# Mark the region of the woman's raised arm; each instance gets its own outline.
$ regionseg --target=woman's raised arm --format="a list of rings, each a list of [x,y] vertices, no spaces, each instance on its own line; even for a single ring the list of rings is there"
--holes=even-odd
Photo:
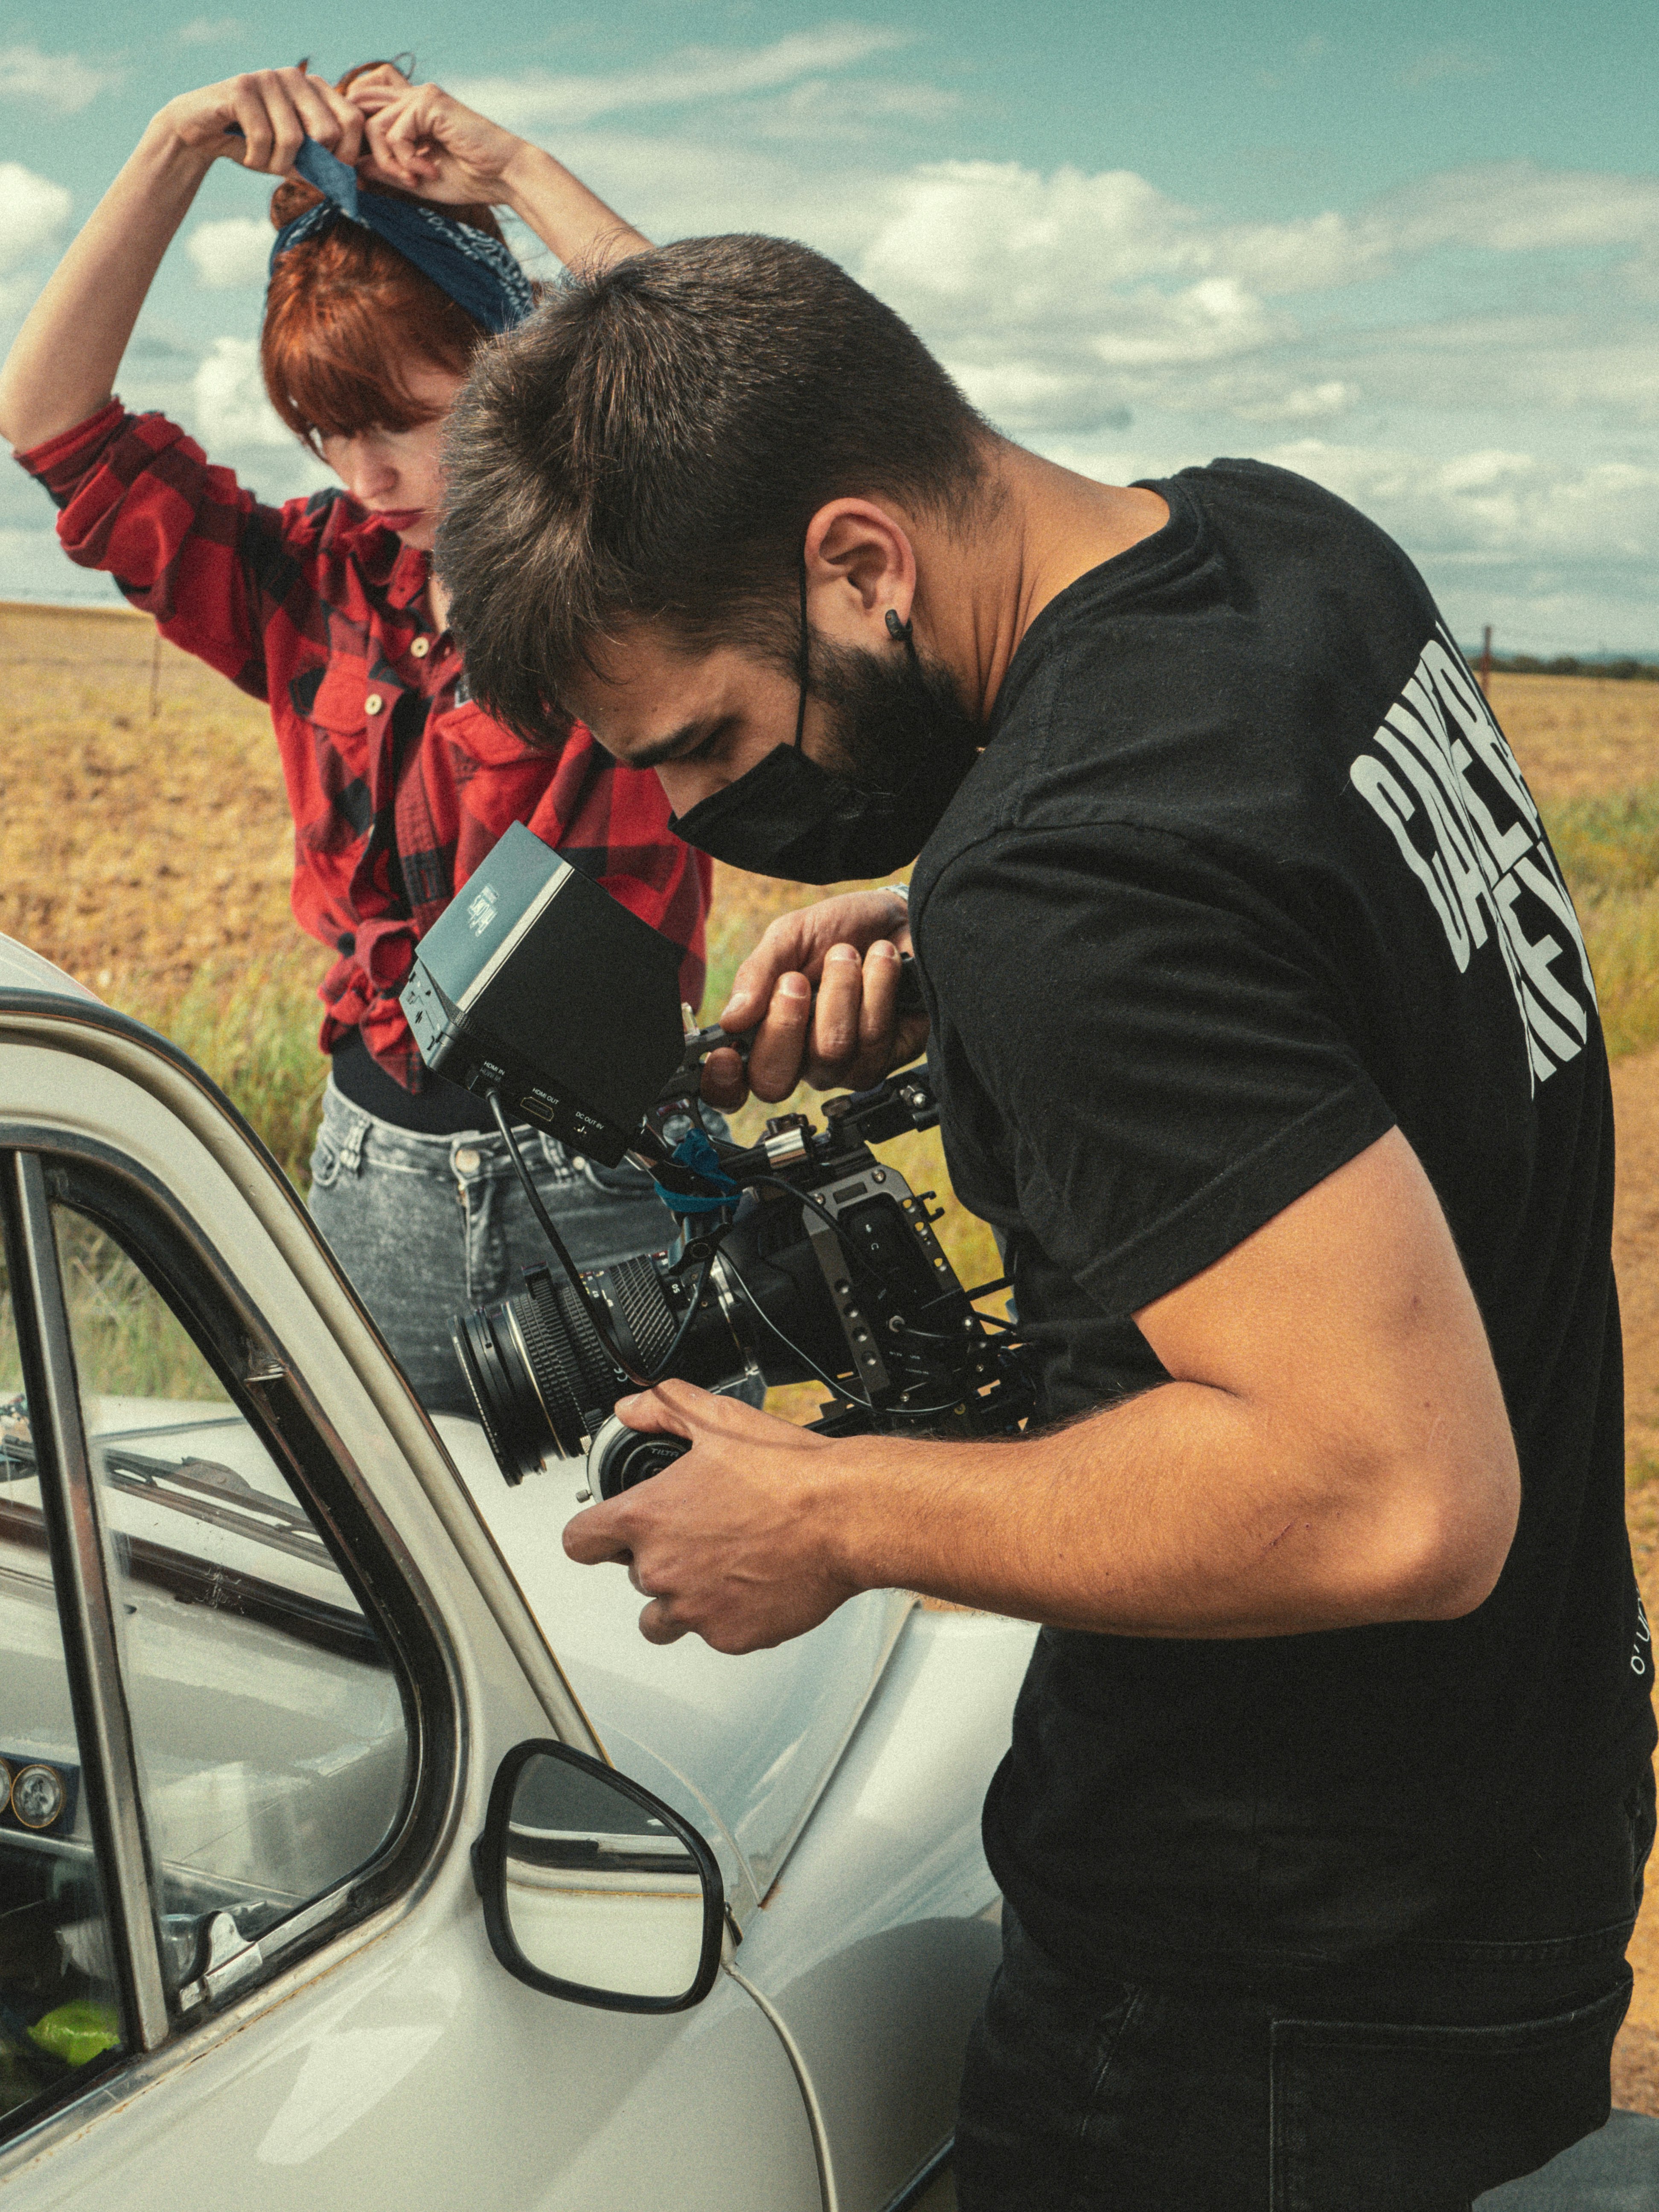
[[[252,170],[286,175],[307,134],[348,161],[356,161],[362,143],[363,112],[325,83],[295,67],[247,74],[175,99],[160,111],[37,300],[0,370],[0,434],[19,451],[31,448],[87,419],[107,402],[128,341],[159,264],[214,160],[227,157]]]
[[[523,220],[565,265],[588,268],[650,249],[651,242],[602,201],[552,155],[473,111],[434,84],[410,85],[392,65],[385,64],[353,79],[347,94],[368,117],[366,156],[360,173],[441,204],[505,205]]]

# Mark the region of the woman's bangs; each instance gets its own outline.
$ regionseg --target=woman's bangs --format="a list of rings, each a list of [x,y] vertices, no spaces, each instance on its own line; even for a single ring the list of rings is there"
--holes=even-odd
[[[374,429],[410,430],[431,419],[429,409],[415,402],[404,378],[412,367],[435,367],[463,377],[484,333],[447,295],[393,250],[366,233],[349,234],[341,227],[285,254],[272,276],[261,341],[261,363],[267,392],[279,417],[314,452],[326,437],[352,437]]]

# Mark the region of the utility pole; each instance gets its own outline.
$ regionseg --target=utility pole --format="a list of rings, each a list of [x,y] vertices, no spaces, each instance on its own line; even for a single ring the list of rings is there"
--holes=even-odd
[[[1484,626],[1482,648],[1480,664],[1479,675],[1483,695],[1490,698],[1492,668],[1492,626],[1488,624]]]

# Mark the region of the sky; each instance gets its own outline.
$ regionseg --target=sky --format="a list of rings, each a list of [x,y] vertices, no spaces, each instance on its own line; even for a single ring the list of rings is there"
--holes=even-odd
[[[68,0],[9,15],[0,0],[0,345],[158,106],[175,93],[249,68],[305,58],[331,76],[359,60],[408,51],[417,70],[557,155],[653,239],[744,228],[802,238],[832,255],[908,318],[999,428],[1040,452],[1110,482],[1154,478],[1220,454],[1251,454],[1304,471],[1353,501],[1406,546],[1466,642],[1492,623],[1499,652],[1659,653],[1659,41],[1651,4],[1479,0],[1121,4],[1121,0],[913,0],[902,9],[745,0],[611,0],[604,10],[527,3],[290,6],[275,45],[267,15],[204,14],[170,0]],[[156,282],[118,386],[128,404],[166,409],[265,498],[292,496],[327,478],[268,410],[255,368],[270,185],[222,162],[211,173]],[[112,589],[57,554],[45,496],[15,469],[0,475],[0,598],[107,599]],[[546,253],[520,232],[527,266],[549,274]]]

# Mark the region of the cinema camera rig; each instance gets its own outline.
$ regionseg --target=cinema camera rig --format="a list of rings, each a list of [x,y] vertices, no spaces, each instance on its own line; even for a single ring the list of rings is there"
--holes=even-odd
[[[522,1292],[457,1317],[456,1350],[503,1476],[515,1484],[549,1457],[587,1452],[590,1490],[606,1498],[655,1473],[688,1448],[681,1439],[629,1431],[611,1413],[618,1396],[673,1376],[713,1389],[819,1381],[830,1395],[813,1428],[822,1433],[1008,1434],[1020,1426],[1035,1403],[1028,1366],[1012,1324],[976,1308],[1004,1279],[964,1290],[933,1232],[939,1213],[872,1148],[939,1120],[931,1084],[920,1066],[823,1103],[822,1128],[801,1113],[774,1117],[759,1144],[742,1146],[704,1132],[697,1107],[704,1059],[714,1049],[747,1043],[715,1027],[686,1033],[677,983],[680,952],[521,827],[513,826],[424,939],[402,1002],[427,1065],[486,1098],[560,1266],[528,1270]],[[629,1158],[652,1174],[679,1228],[671,1248],[586,1272],[574,1266],[520,1156],[514,1121],[535,1125],[605,1165]]]

